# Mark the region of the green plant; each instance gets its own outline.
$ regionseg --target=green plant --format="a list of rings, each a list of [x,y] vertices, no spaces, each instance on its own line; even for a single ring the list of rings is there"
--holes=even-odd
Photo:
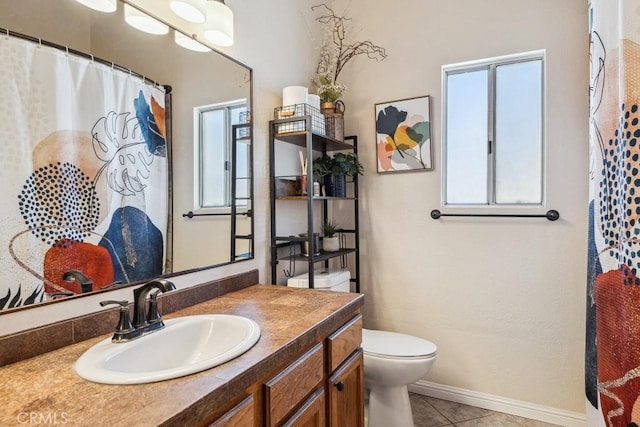
[[[326,155],[313,160],[313,173],[320,178],[322,178],[332,173],[333,165],[333,159]]]
[[[327,155],[318,158],[313,161],[313,172],[320,178],[329,175],[344,175],[353,177],[358,174],[362,176],[364,169],[355,153],[336,153],[333,158]]]
[[[325,222],[324,226],[323,227],[323,233],[325,237],[333,237],[335,233],[339,230],[339,226],[335,223],[334,223],[329,220],[329,221]]]
[[[343,174],[347,176],[363,175],[364,169],[357,156],[355,153],[349,152],[351,153],[336,153],[333,159],[334,163],[333,168],[333,175],[339,175]]]
[[[327,102],[331,102],[333,103],[339,100],[346,91],[346,86],[338,84],[332,81],[328,73],[318,73],[314,79],[312,79],[312,83],[316,88],[317,93],[320,97],[320,100],[322,103]]]

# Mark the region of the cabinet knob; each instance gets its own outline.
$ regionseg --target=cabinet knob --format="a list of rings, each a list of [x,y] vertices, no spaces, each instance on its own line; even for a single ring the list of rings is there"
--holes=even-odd
[[[334,386],[339,390],[337,391],[341,391],[343,390],[345,386],[343,382],[341,381],[339,382],[334,384]]]

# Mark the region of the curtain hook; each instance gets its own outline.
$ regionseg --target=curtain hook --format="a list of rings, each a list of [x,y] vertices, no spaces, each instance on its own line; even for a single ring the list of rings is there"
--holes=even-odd
[[[38,38],[38,46],[39,48],[42,47],[42,42],[41,38]]]
[[[95,62],[94,61],[94,56],[95,55],[91,54],[91,63]]]
[[[8,40],[10,36],[10,33],[8,29],[4,30],[6,31],[6,39]]]
[[[112,62],[111,65],[111,70],[114,71],[115,64]]]
[[[70,55],[69,54],[69,50],[68,46],[65,46],[66,56]]]

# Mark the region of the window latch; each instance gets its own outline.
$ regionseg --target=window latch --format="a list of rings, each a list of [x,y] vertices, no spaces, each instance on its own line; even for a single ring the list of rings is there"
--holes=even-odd
[[[492,142],[490,139],[488,142],[488,154],[492,154]]]

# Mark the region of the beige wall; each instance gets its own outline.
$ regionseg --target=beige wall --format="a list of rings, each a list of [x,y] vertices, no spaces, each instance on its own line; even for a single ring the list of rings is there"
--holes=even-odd
[[[345,68],[344,81],[350,88],[345,100],[347,133],[360,135],[360,152],[367,172],[361,181],[362,279],[365,302],[365,326],[403,332],[429,339],[438,345],[438,360],[425,380],[472,391],[584,413],[583,369],[588,185],[588,41],[587,0],[482,0],[407,0],[400,2],[376,0],[365,2],[337,0],[334,9],[354,17],[356,35],[387,48],[388,58],[380,63],[358,58]],[[559,210],[562,218],[554,224],[542,219],[430,219],[430,210],[441,207],[441,65],[533,50],[546,49],[546,150],[547,208]],[[376,174],[374,103],[431,94],[435,169],[431,172],[380,175]]]

